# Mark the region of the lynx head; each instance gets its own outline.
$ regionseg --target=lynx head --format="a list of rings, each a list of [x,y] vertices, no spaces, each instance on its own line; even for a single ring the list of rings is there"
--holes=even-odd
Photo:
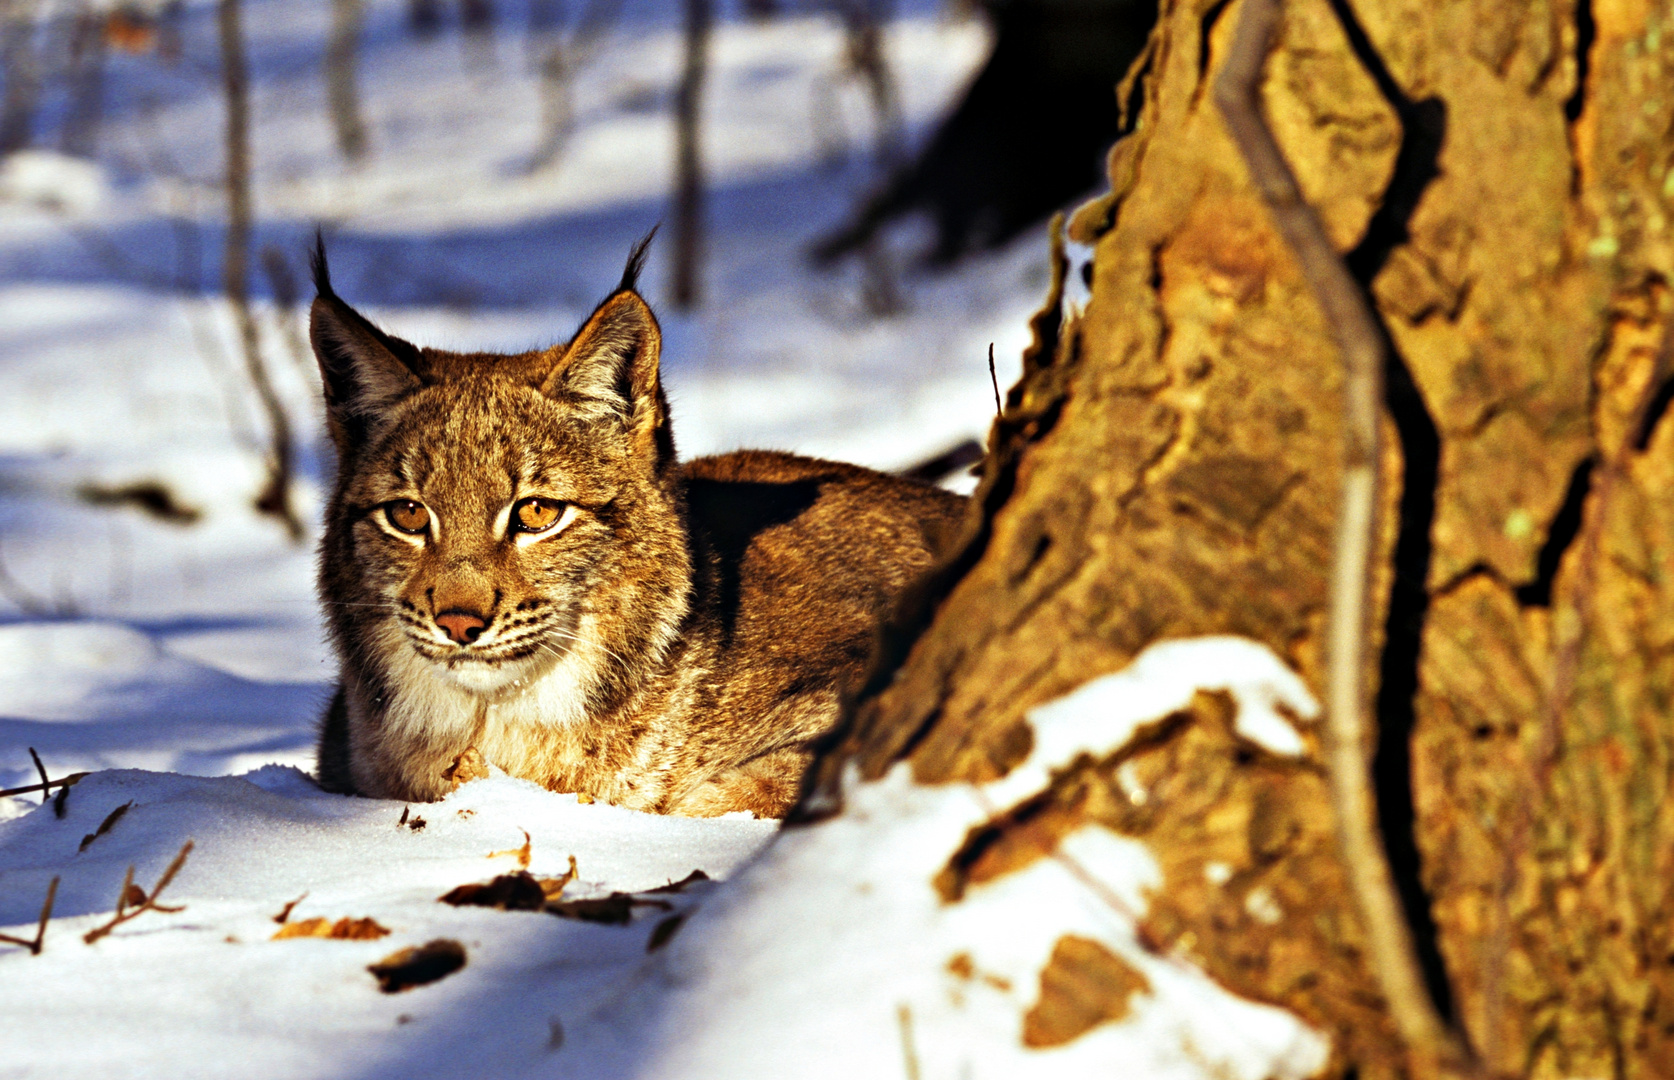
[[[322,244],[316,247],[310,335],[320,368],[339,471],[322,543],[320,588],[347,677],[362,679],[381,695],[398,684],[430,677],[491,698],[514,695],[555,675],[577,708],[600,704],[631,686],[671,642],[686,609],[691,573],[667,404],[659,379],[660,328],[635,286],[649,236],[634,251],[620,285],[601,303],[568,344],[513,355],[461,354],[418,347],[385,333],[342,301],[332,289]]]

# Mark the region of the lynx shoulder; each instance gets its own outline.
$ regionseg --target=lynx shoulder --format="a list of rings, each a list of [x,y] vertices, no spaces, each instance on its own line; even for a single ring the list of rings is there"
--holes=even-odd
[[[795,801],[814,741],[836,723],[840,700],[864,676],[878,623],[962,515],[965,500],[927,485],[844,464],[754,450],[679,463],[659,373],[660,332],[635,285],[643,243],[620,283],[567,344],[516,355],[460,354],[413,346],[380,330],[334,294],[322,248],[316,251],[311,331],[339,461],[320,554],[319,590],[340,664],[340,684],[321,728],[318,777],[327,789],[409,800],[438,799],[455,785],[454,764],[471,749],[511,775],[634,809],[699,816],[742,810],[780,817]]]

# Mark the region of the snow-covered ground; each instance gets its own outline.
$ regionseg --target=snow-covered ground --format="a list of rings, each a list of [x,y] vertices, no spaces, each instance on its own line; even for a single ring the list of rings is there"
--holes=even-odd
[[[220,129],[212,4],[192,0],[179,64],[113,53],[98,166],[35,153],[0,163],[0,788],[32,782],[31,746],[55,775],[90,769],[56,810],[33,796],[0,799],[0,933],[28,939],[50,880],[61,881],[42,955],[0,943],[0,1077],[1024,1076],[1126,1060],[1133,1076],[1304,1076],[1323,1047],[1288,1016],[1233,1000],[1197,974],[1134,953],[1131,920],[1093,903],[1051,861],[996,888],[985,916],[941,912],[926,873],[1004,791],[918,791],[900,774],[856,792],[838,822],[775,839],[773,822],[654,818],[492,777],[423,808],[321,794],[311,783],[313,725],[333,680],[312,593],[312,536],[299,545],[250,508],[262,476],[263,420],[247,388],[218,282]],[[446,347],[512,349],[565,338],[618,275],[629,244],[667,213],[674,136],[668,103],[679,65],[678,4],[631,0],[574,85],[576,128],[555,164],[531,171],[541,113],[520,8],[506,8],[491,49],[409,38],[398,0],[371,1],[361,78],[373,154],[357,167],[337,160],[318,72],[326,4],[251,0],[245,14],[254,78],[257,244],[282,253],[296,277],[315,224],[326,227],[339,292],[399,335]],[[942,277],[903,273],[901,314],[868,315],[855,267],[815,273],[803,253],[871,183],[864,88],[840,76],[843,37],[834,19],[799,12],[763,24],[723,21],[714,40],[705,141],[711,185],[704,303],[687,314],[663,304],[666,247],[657,249],[645,280],[662,317],[676,436],[687,455],[762,445],[898,468],[986,431],[993,407],[985,354],[993,342],[1002,384],[1012,379],[1047,277],[1043,231]],[[985,955],[978,939],[1040,896],[1055,897],[1065,926],[1098,937],[1145,972],[1154,1006],[1056,1051],[1023,1051],[1016,1036],[1048,944],[1026,934]],[[909,133],[921,138],[984,55],[982,27],[908,3],[887,36]],[[277,309],[257,272],[265,352],[302,446],[299,506],[313,530],[326,477],[312,360],[300,354],[301,312]],[[556,879],[576,859],[564,900],[637,892],[628,926],[436,903],[448,889],[518,870]],[[465,968],[419,989],[382,995],[366,966],[437,938],[463,945]],[[1075,851],[1138,909],[1152,867],[1139,846],[1102,835],[1077,838]],[[109,919],[127,867],[147,892],[187,840],[193,849],[159,903],[91,945],[81,937]],[[389,935],[369,940],[273,939],[282,908],[304,894],[287,919],[374,919]],[[159,484],[195,523],[90,503],[86,489]],[[1040,729],[1118,740],[1138,714],[1102,699]],[[1207,667],[1243,657],[1252,724],[1271,718],[1262,694],[1294,695],[1276,664],[1231,647]],[[1193,684],[1177,663],[1123,685],[1152,705]],[[949,986],[945,952],[976,949],[970,985]],[[712,878],[675,893],[643,893],[696,870]],[[905,264],[913,236],[896,233],[895,256]],[[1048,760],[1017,775],[1039,782]]]

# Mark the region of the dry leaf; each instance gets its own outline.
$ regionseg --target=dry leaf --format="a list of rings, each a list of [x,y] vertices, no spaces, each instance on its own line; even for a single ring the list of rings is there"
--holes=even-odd
[[[143,889],[135,884],[129,883],[126,887],[120,900],[120,906],[128,907],[144,905],[146,901],[146,895]]]
[[[283,925],[273,936],[272,941],[296,938],[315,938],[345,940],[375,940],[388,935],[390,931],[371,918],[354,919],[342,918],[333,923],[329,918],[317,917]]]
[[[578,804],[592,804],[596,801],[592,795],[584,792],[576,792]]]
[[[454,759],[453,763],[442,772],[442,778],[457,786],[464,783],[486,778],[490,775],[486,760],[480,751],[474,746],[468,748]]]
[[[309,894],[306,892],[297,898],[286,903],[279,914],[273,917],[273,921],[282,925],[288,921],[290,915],[296,906],[302,902]]]
[[[531,841],[530,834],[525,830],[521,830],[526,838],[521,848],[490,852],[487,857],[492,858],[509,856],[517,858],[520,869],[527,869],[531,859]]]
[[[466,951],[458,941],[447,939],[436,939],[422,946],[401,949],[367,968],[378,981],[380,990],[385,993],[395,993],[436,981],[461,969],[466,964]]]
[[[559,900],[565,887],[578,876],[577,860],[572,854],[569,858],[568,868],[560,877],[538,879],[541,886],[546,900],[552,901]]]
[[[479,906],[507,910],[541,910],[548,898],[541,882],[525,871],[512,874],[499,876],[486,883],[461,885],[440,898],[440,902],[456,906]]]
[[[654,952],[666,944],[681,926],[687,917],[687,913],[681,912],[664,917],[654,928],[648,938],[646,949],[647,953]]]
[[[672,905],[665,901],[645,899],[626,893],[614,892],[605,897],[567,901],[550,901],[544,906],[547,912],[563,917],[610,925],[624,925],[630,922],[633,908],[641,906],[654,907],[666,911],[672,910]]]
[[[115,808],[100,824],[93,833],[87,834],[82,839],[78,848],[78,853],[83,851],[99,837],[105,835],[122,817],[134,804],[132,799],[130,801]],[[60,791],[66,791],[69,789],[65,788]]]

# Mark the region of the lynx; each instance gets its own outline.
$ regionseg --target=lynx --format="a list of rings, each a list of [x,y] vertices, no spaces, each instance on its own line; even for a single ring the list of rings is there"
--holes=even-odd
[[[646,252],[641,241],[617,286],[565,345],[513,355],[463,354],[418,347],[380,330],[335,295],[322,244],[316,244],[310,334],[321,372],[338,469],[320,552],[319,589],[340,667],[340,684],[322,722],[318,779],[328,790],[404,800],[436,800],[457,786],[461,761],[485,762],[550,789],[644,811],[703,816],[741,810],[781,817],[794,805],[815,741],[836,723],[842,698],[865,673],[878,624],[907,584],[932,564],[938,543],[963,513],[965,499],[938,488],[850,465],[754,450],[679,463],[659,371],[660,327],[635,284]]]

